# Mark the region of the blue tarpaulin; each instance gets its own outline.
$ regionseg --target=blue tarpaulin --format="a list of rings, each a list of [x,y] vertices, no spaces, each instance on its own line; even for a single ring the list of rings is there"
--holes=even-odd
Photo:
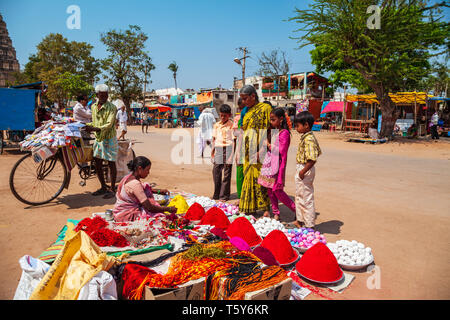
[[[34,112],[35,106],[35,93],[40,90],[28,89],[0,88],[0,130],[34,130],[35,128]]]

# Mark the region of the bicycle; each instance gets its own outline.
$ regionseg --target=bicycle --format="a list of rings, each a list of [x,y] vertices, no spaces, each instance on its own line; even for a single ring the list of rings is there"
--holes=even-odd
[[[20,201],[26,204],[34,206],[45,204],[50,202],[58,197],[64,189],[68,189],[71,178],[71,172],[67,167],[64,161],[61,148],[56,153],[48,158],[39,162],[35,158],[31,152],[19,159],[12,168],[9,179],[9,186],[14,196]],[[93,159],[89,159],[88,165],[76,164],[79,170],[79,174],[81,179],[80,183],[81,187],[86,185],[86,180],[96,175],[95,163]],[[109,167],[107,162],[103,162],[102,167],[104,171],[104,176],[107,177],[109,173]],[[134,149],[132,150],[133,160],[135,157]],[[89,141],[94,139],[85,139]]]

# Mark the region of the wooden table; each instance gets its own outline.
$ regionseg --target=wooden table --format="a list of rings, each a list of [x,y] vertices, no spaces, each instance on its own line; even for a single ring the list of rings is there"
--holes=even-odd
[[[346,119],[345,122],[344,131],[351,130],[355,130],[355,129],[362,133],[367,133],[369,127],[372,122],[367,120],[350,120]]]

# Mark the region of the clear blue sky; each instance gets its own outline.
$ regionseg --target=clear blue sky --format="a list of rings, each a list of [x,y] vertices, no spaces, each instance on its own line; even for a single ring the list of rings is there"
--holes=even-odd
[[[104,58],[106,54],[105,47],[100,41],[100,33],[113,29],[125,29],[131,24],[139,25],[148,36],[147,49],[156,67],[151,76],[150,89],[174,87],[173,77],[167,66],[174,60],[179,66],[177,81],[180,89],[222,86],[228,88],[232,86],[233,77],[241,78],[241,67],[232,60],[240,54],[235,48],[246,46],[251,52],[251,59],[247,60],[247,75],[253,75],[257,70],[256,57],[264,51],[280,49],[286,52],[291,63],[291,72],[301,72],[315,70],[310,62],[309,49],[297,50],[297,42],[288,37],[295,36],[296,23],[284,21],[293,16],[295,7],[305,9],[310,1],[276,0],[173,0],[169,1],[157,0],[129,0],[125,1],[109,0],[46,0],[42,1],[18,0],[0,0],[0,12],[3,16],[22,68],[27,63],[29,55],[36,52],[36,46],[48,33],[60,33],[70,41],[83,41],[94,45],[93,56],[97,58]],[[70,15],[65,11],[69,5],[78,5],[81,10],[81,30],[71,30],[67,28],[66,21]]]

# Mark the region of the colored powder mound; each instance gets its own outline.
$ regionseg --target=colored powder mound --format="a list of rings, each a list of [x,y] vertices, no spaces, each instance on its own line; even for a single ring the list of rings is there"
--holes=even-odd
[[[211,225],[216,227],[217,228],[226,229],[229,227],[230,223],[227,216],[225,214],[220,208],[216,207],[211,207],[205,214],[202,218],[199,224],[204,225]]]
[[[311,280],[321,282],[334,282],[340,279],[344,272],[341,270],[335,257],[328,247],[324,244],[319,242],[306,251],[296,265],[296,270],[303,276]]]
[[[190,221],[194,221],[201,220],[204,215],[205,215],[205,211],[204,209],[199,203],[195,202],[190,206],[185,215],[184,218],[190,220]]]
[[[210,230],[211,233],[219,237],[223,240],[229,240],[228,236],[227,235],[224,230],[225,229],[215,227]]]
[[[233,221],[230,225],[227,230],[227,234],[230,238],[235,237],[239,237],[243,239],[251,248],[261,243],[262,239],[256,232],[252,224],[244,217],[239,217]]]
[[[238,250],[243,251],[251,251],[251,249],[249,245],[242,238],[238,237],[234,237],[230,239],[230,243],[238,249]]]
[[[256,256],[265,264],[269,266],[274,266],[274,265],[278,266],[279,265],[276,259],[271,252],[267,249],[261,246],[259,246],[255,248],[252,253]]]
[[[188,211],[189,207],[185,199],[181,195],[177,195],[169,202],[168,206],[171,207],[176,207],[177,209],[177,214],[184,214]]]
[[[279,230],[273,230],[265,237],[261,244],[261,246],[269,250],[274,256],[277,261],[281,264],[288,264],[294,262],[298,258],[298,254],[293,248],[285,234]]]

